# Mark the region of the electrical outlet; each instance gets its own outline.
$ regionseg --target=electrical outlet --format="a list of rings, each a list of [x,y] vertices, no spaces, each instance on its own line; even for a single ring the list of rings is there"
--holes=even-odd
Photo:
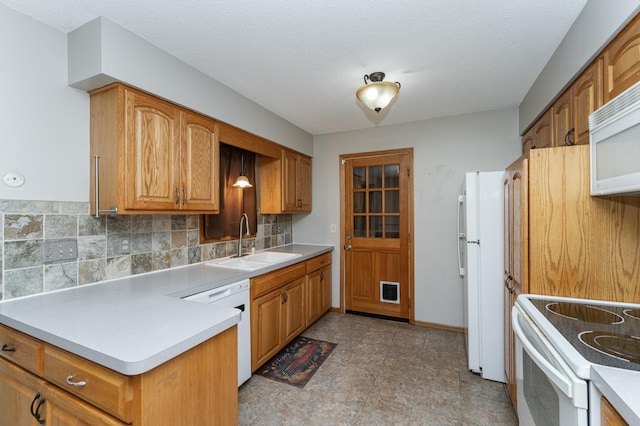
[[[331,224],[330,227],[330,231],[331,233],[335,233],[337,232],[337,228],[336,224]]]
[[[62,261],[77,260],[77,240],[56,240],[54,241],[45,241],[42,246],[42,257],[44,263],[50,263]]]
[[[128,236],[120,236],[119,238],[118,253],[121,254],[129,254],[131,251],[131,238]]]

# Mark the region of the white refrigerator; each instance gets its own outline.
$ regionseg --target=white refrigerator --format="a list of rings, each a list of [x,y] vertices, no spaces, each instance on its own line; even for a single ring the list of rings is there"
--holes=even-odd
[[[484,379],[505,382],[504,376],[503,285],[503,235],[504,231],[503,188],[503,171],[497,172],[474,172],[466,173],[463,180],[461,194],[458,198],[458,228],[457,232],[459,273],[463,279],[463,320],[469,370],[481,374]]]

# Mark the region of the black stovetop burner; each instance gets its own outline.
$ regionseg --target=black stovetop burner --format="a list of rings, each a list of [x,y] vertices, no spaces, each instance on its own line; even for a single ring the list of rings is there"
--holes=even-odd
[[[590,362],[603,365],[640,371],[640,310],[614,306],[536,299],[529,299],[533,304],[572,345],[583,356]]]

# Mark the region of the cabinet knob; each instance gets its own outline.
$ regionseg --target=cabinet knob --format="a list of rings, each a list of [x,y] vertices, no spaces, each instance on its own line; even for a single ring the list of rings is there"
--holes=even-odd
[[[187,197],[186,190],[187,189],[183,188],[183,200],[182,204],[185,205],[187,200]]]
[[[178,188],[176,188],[176,197],[175,204],[178,205],[180,200],[180,193]]]
[[[324,272],[323,270],[320,274],[320,282],[323,282],[324,280]]]
[[[41,398],[41,394],[38,392],[35,396],[31,404],[30,408],[30,412],[33,417],[37,420],[39,424],[45,424],[45,420],[40,418],[40,410],[45,401],[46,401],[44,397]],[[34,410],[34,406],[37,400],[39,402],[38,403]]]

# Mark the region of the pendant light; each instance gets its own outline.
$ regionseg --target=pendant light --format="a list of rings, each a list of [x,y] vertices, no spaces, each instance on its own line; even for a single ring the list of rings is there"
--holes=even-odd
[[[387,106],[398,93],[401,86],[399,82],[395,82],[383,81],[386,73],[380,72],[375,72],[368,75],[364,75],[365,84],[357,90],[356,97],[370,109],[378,112]]]
[[[253,186],[248,179],[245,174],[244,169],[244,153],[241,158],[241,170],[240,175],[237,179],[235,183],[234,182],[233,187],[240,188],[249,188],[253,187]]]

